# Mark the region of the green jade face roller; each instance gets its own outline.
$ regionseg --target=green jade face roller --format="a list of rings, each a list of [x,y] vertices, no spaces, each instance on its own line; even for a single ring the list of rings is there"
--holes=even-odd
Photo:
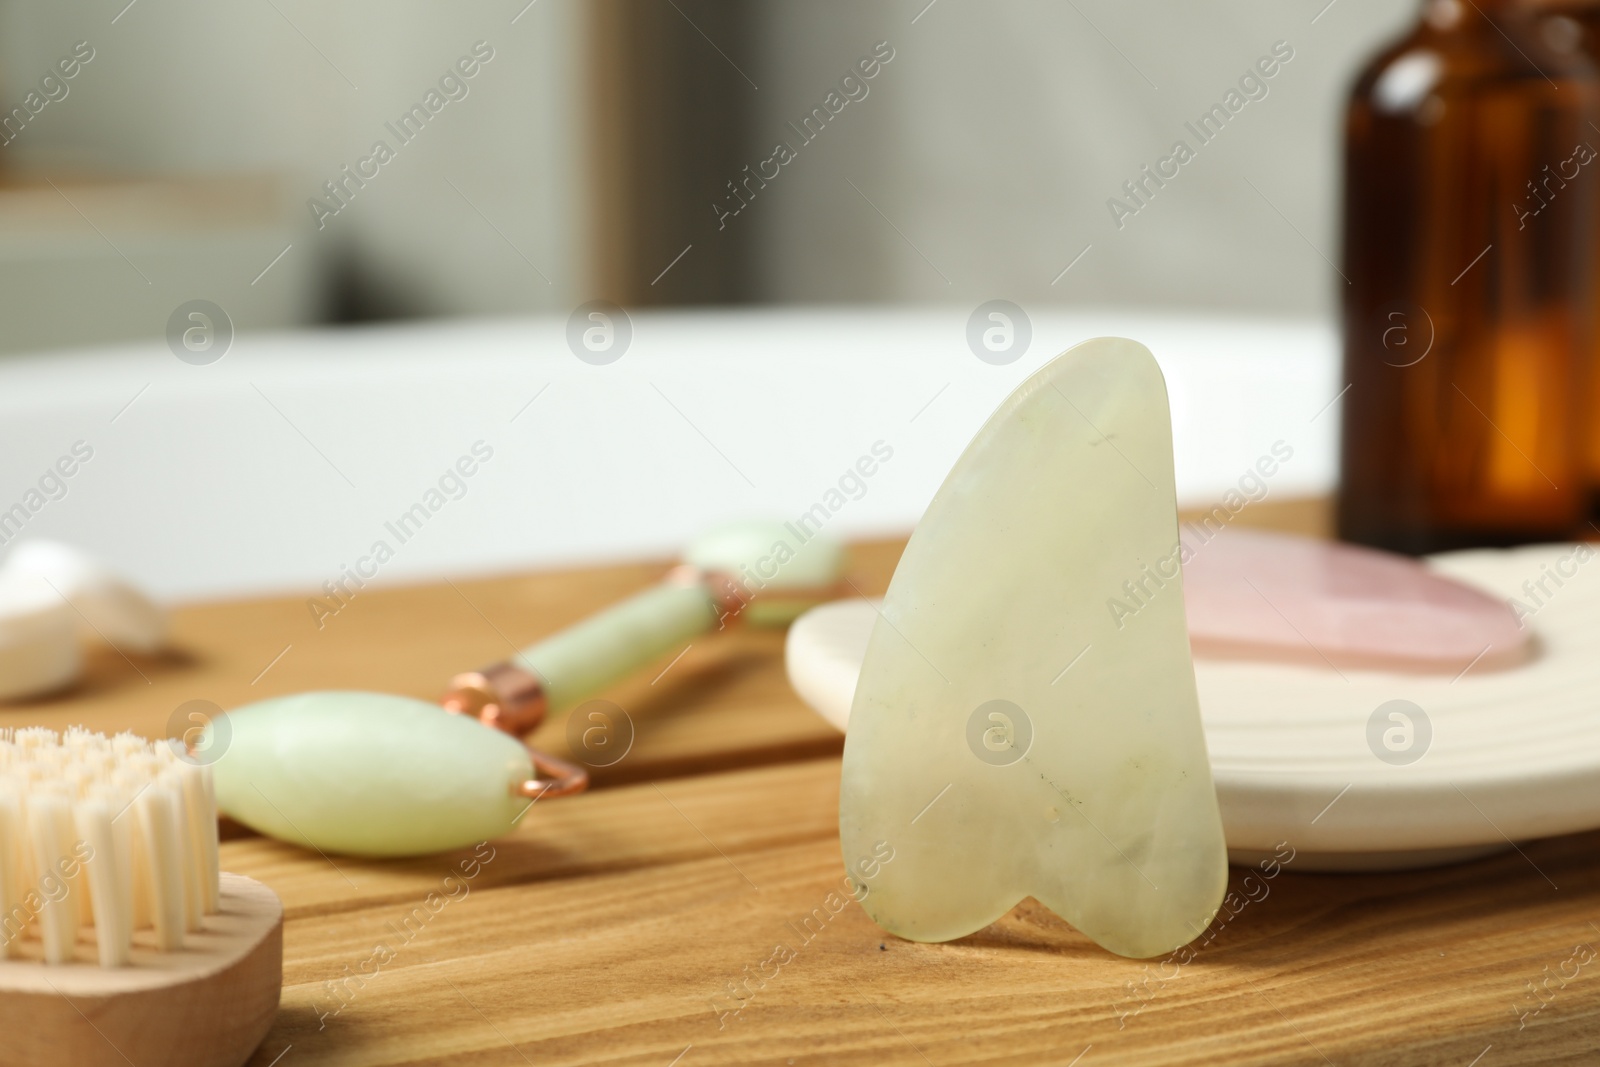
[[[585,770],[526,747],[520,740],[550,713],[568,710],[636,669],[680,648],[694,636],[738,621],[783,626],[813,604],[838,596],[844,556],[839,543],[777,522],[743,522],[702,535],[664,581],[496,664],[457,676],[439,704],[375,691],[322,691],[270,699],[234,709],[205,726],[191,758],[213,764],[219,810],[238,822],[278,839],[329,853],[382,857],[429,854],[504,836],[539,799],[580,793],[588,784]]]

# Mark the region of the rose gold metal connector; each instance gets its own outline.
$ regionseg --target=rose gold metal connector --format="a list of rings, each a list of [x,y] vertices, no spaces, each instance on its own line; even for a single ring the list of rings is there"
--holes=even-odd
[[[449,712],[473,717],[486,726],[520,738],[536,729],[547,716],[548,700],[541,679],[535,674],[514,664],[502,662],[482,669],[456,675],[440,703]],[[512,793],[533,801],[576,794],[586,790],[589,778],[584,769],[539,751],[524,742],[537,778],[530,778],[512,787]]]
[[[501,662],[479,670],[455,675],[441,703],[448,711],[473,717],[488,726],[516,736],[524,735],[539,727],[547,714],[548,702],[541,679],[534,673],[508,662]]]
[[[557,798],[583,792],[588,786],[588,775],[585,770],[573,764],[555,758],[527,746],[536,772],[543,777],[528,779],[513,789],[513,795],[529,798],[534,801],[545,798]]]

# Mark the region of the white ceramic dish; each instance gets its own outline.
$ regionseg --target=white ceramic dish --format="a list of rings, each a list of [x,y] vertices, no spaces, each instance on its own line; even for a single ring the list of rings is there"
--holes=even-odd
[[[1525,624],[1534,629],[1539,648],[1532,662],[1500,671],[1472,667],[1458,677],[1197,658],[1195,669],[1210,758],[1231,856],[1247,862],[1286,841],[1296,849],[1296,869],[1365,870],[1413,867],[1462,860],[1529,839],[1600,828],[1600,551],[1565,544],[1447,554],[1429,560],[1440,572],[1521,604]],[[824,605],[802,616],[789,631],[786,659],[790,681],[803,700],[841,730],[845,728],[861,660],[877,613],[877,604],[855,599]],[[1064,650],[1063,665],[1077,650]]]

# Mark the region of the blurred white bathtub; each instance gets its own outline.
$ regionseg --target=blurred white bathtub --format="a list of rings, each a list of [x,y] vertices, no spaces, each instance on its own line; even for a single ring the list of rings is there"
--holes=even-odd
[[[1129,313],[1035,313],[1031,345],[1021,359],[1001,367],[982,362],[966,347],[967,310],[789,310],[635,313],[631,347],[612,365],[590,366],[568,350],[566,317],[438,322],[356,330],[240,335],[220,362],[193,367],[158,343],[0,360],[0,514],[19,502],[44,502],[26,518],[22,535],[68,539],[105,557],[168,598],[193,599],[271,590],[315,590],[384,539],[395,552],[377,579],[387,582],[640,556],[671,556],[687,536],[718,520],[755,514],[791,518],[818,502],[878,441],[894,452],[857,491],[851,480],[828,529],[844,537],[909,530],[970,435],[1010,389],[1048,357],[1087,337],[1116,332],[1142,340],[1161,360],[1172,397],[1180,503],[1213,503],[1279,440],[1294,454],[1268,482],[1274,497],[1325,493],[1335,482],[1339,381],[1334,332],[1322,323],[1188,318]],[[94,452],[70,477],[31,488],[79,441]],[[401,544],[388,527],[417,503],[442,502]],[[480,442],[470,477],[445,475]]]

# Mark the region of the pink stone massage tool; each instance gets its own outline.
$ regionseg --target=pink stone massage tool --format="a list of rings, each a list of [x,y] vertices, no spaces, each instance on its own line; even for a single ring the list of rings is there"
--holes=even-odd
[[[1192,649],[1197,656],[1259,660],[1280,660],[1414,672],[1457,672],[1474,663],[1476,671],[1514,665],[1529,657],[1532,635],[1506,603],[1401,556],[1342,543],[1240,528],[1223,529],[1202,543],[1192,525],[1183,532],[1190,555],[1182,570]],[[1142,574],[1131,595],[1124,589],[1124,604],[1136,610],[1133,596],[1160,596],[1155,583]]]

